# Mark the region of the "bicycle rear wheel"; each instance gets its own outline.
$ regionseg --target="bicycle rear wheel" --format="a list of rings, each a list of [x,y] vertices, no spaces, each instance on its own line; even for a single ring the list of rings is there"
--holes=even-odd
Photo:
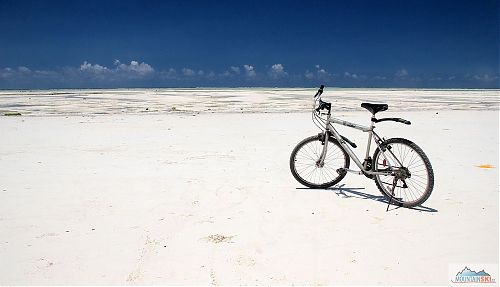
[[[373,167],[374,171],[378,171],[389,170],[389,163],[393,168],[394,174],[390,175],[375,175],[374,178],[376,184],[381,193],[387,197],[392,198],[391,201],[397,205],[407,207],[412,207],[420,205],[428,199],[433,189],[434,181],[434,173],[430,161],[421,148],[411,141],[401,138],[393,138],[385,141],[383,144],[386,148],[384,152],[385,158],[378,147],[373,154]],[[396,186],[393,185],[396,181]]]
[[[312,188],[326,188],[335,185],[345,177],[345,173],[337,173],[337,169],[342,168],[348,168],[350,163],[350,159],[347,153],[343,150],[335,139],[330,138],[329,141],[323,167],[319,165],[319,161],[323,148],[322,142],[319,135],[303,139],[294,149],[290,157],[290,170],[297,181],[306,186]]]

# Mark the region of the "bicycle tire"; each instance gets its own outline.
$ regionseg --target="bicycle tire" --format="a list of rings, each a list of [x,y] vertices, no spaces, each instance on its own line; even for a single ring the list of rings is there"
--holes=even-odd
[[[309,172],[310,167],[305,167],[308,163],[311,167],[315,164],[315,160],[319,159],[320,152],[319,147],[322,147],[320,135],[316,135],[307,138],[301,141],[293,150],[291,154],[289,163],[292,174],[296,180],[305,186],[312,188],[328,188],[338,183],[345,177],[346,173],[337,173],[337,168],[349,168],[350,163],[350,159],[348,155],[340,145],[336,139],[330,137],[329,140],[327,155],[325,158],[325,166],[321,167],[315,166],[310,172],[313,173],[316,168],[316,170],[323,169],[316,178],[321,179],[321,174],[326,180],[330,176],[334,178],[323,183],[322,181],[314,182],[310,180],[315,176],[309,177],[300,174],[305,170]],[[298,155],[302,156],[301,151],[311,151],[314,155],[309,158],[304,157],[298,158]],[[342,155],[337,162],[332,161],[337,158],[332,158],[335,155],[339,153],[339,150]],[[316,142],[320,145],[315,148],[311,149],[310,144]],[[328,157],[330,154],[332,157]],[[296,165],[302,165],[299,167]]]
[[[415,196],[413,190],[417,191],[421,187],[426,189],[412,200],[409,201],[399,197],[391,195],[387,187],[392,185],[391,180],[395,177],[385,176],[375,175],[373,178],[380,192],[389,199],[396,205],[407,207],[413,207],[421,205],[430,197],[434,186],[434,173],[430,161],[422,149],[414,143],[404,138],[391,138],[383,142],[382,145],[386,147],[390,146],[397,150],[397,145],[405,146],[410,149],[404,154],[411,155],[414,162],[417,158],[417,154],[421,161],[416,168],[412,167],[413,171],[409,167],[405,167],[409,170],[411,176],[415,179],[412,183],[412,178],[407,178],[400,188],[397,184],[395,189],[408,189],[408,192],[404,192],[407,197]],[[381,162],[379,158],[380,153],[380,149],[378,146],[373,155],[373,171],[379,171],[379,165]],[[399,154],[399,159],[403,164],[403,168],[405,159]],[[421,174],[420,178],[416,179],[418,175],[416,174],[417,170]],[[398,152],[393,152],[391,156],[393,156]],[[400,196],[403,195],[400,190]],[[384,176],[384,180],[380,178]],[[415,163],[411,162],[412,166]],[[382,161],[382,165],[384,165],[383,160]],[[420,168],[425,167],[425,169]]]

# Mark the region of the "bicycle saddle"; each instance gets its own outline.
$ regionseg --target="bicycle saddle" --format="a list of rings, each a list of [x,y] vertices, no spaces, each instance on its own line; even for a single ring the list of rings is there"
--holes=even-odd
[[[369,111],[374,115],[378,112],[387,110],[388,109],[388,105],[386,104],[378,104],[366,103],[362,103],[361,106]]]

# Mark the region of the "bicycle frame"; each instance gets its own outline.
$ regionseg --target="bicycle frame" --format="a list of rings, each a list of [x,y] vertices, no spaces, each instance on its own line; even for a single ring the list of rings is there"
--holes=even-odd
[[[382,138],[378,134],[374,132],[374,123],[372,120],[370,127],[368,127],[336,118],[332,118],[330,113],[328,113],[325,125],[325,138],[327,139],[330,132],[350,157],[360,169],[360,171],[346,169],[347,172],[359,174],[378,175],[389,175],[393,174],[393,168],[385,154],[385,149],[381,147]],[[368,160],[370,152],[372,137],[380,150],[389,167],[387,171],[376,171],[366,170],[366,168],[339,133],[334,127],[333,124],[338,124],[366,132],[368,132],[368,139],[366,153],[364,163]],[[328,146],[328,140],[326,140],[320,157],[320,163],[323,164],[326,154]]]

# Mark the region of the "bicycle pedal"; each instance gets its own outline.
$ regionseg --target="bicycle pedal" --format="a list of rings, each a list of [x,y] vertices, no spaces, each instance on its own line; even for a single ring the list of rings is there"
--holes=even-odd
[[[340,168],[335,171],[340,175],[345,175],[347,172],[348,171],[344,168]]]

